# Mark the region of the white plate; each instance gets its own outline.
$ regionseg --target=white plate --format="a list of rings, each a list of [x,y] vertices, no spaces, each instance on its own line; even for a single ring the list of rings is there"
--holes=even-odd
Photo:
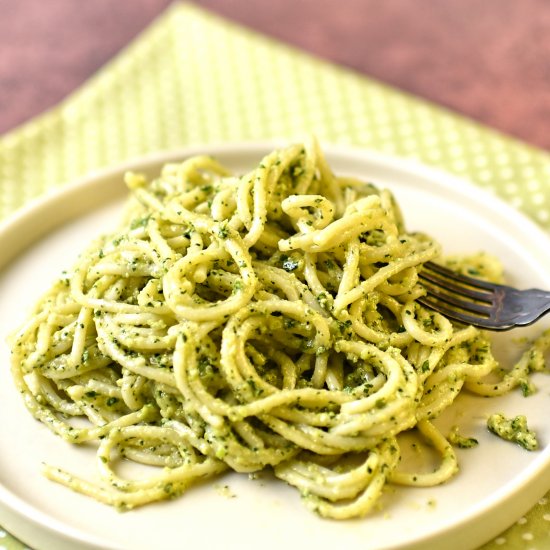
[[[470,549],[497,535],[529,509],[550,487],[550,426],[548,411],[550,377],[540,374],[535,377],[540,392],[526,399],[517,392],[498,399],[463,398],[441,421],[445,424],[460,423],[464,433],[480,439],[479,447],[458,452],[462,471],[444,486],[425,489],[395,488],[384,496],[381,509],[364,519],[344,522],[322,520],[304,509],[296,491],[283,483],[266,479],[251,480],[245,475],[229,474],[194,488],[178,500],[121,513],[44,479],[39,472],[41,462],[48,462],[85,475],[93,475],[94,463],[92,449],[71,447],[29,416],[11,382],[5,335],[23,320],[32,304],[64,267],[70,267],[78,251],[91,239],[115,224],[124,192],[120,177],[126,168],[155,173],[164,162],[200,152],[188,150],[143,159],[85,179],[48,196],[21,211],[0,228],[0,346],[0,524],[35,549],[114,548],[142,549],[159,548],[255,548],[270,549],[314,547],[318,549],[433,548]],[[423,230],[439,238],[447,252],[491,251],[502,259],[512,282],[521,287],[535,286],[550,288],[550,240],[542,231],[511,208],[465,182],[413,163],[361,151],[331,148],[326,153],[335,173],[356,175],[392,189],[400,202],[409,228]],[[485,414],[497,411],[510,415],[524,413],[538,434],[543,449],[530,453],[486,433]],[[238,172],[251,168],[274,144],[207,147],[207,151]],[[495,348],[504,361],[512,361],[520,353],[512,332],[495,337]],[[545,326],[544,322],[519,334],[532,335]],[[228,484],[233,499],[219,489]]]

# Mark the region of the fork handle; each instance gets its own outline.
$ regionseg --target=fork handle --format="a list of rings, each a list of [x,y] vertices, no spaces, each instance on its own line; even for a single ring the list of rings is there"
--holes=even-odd
[[[506,308],[513,319],[513,323],[518,326],[526,326],[533,323],[550,311],[550,291],[534,288],[525,290],[516,290],[507,294],[506,299]]]

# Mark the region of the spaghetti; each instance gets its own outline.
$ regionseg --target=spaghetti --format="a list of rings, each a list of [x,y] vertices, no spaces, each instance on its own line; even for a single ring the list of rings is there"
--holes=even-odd
[[[424,486],[442,483],[455,474],[459,466],[452,446],[431,422],[453,402],[464,386],[483,395],[502,393],[525,381],[530,370],[543,368],[542,352],[549,344],[545,335],[502,382],[487,384],[484,377],[498,368],[485,335],[473,327],[461,326],[421,306],[417,300],[424,292],[416,277],[424,262],[439,258],[440,246],[427,235],[407,233],[398,207],[390,192],[357,180],[333,175],[316,142],[275,150],[250,172],[237,178],[207,155],[164,166],[159,177],[150,182],[137,173],[124,176],[132,195],[119,230],[94,242],[40,300],[26,324],[11,338],[13,377],[30,412],[68,443],[97,442],[98,482],[85,481],[53,466],[45,466],[45,476],[118,508],[129,508],[180,495],[195,480],[215,475],[229,468],[239,472],[255,472],[271,466],[276,476],[299,489],[307,506],[325,517],[344,519],[368,514],[387,483]],[[399,470],[401,452],[397,435],[413,428],[438,451],[441,460],[436,472],[412,475]],[[115,469],[119,457],[160,468],[157,474],[136,479],[123,478]],[[479,270],[494,273],[496,264],[485,257],[475,259]]]

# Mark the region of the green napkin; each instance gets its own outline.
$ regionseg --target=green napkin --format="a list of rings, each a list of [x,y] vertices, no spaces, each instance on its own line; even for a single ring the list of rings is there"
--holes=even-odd
[[[194,6],[175,3],[130,46],[55,109],[0,138],[0,219],[38,195],[96,169],[153,151],[207,143],[281,138],[288,142],[313,132],[322,143],[359,146],[394,155],[412,158],[463,177],[502,197],[549,230],[550,224],[550,155],[433,105],[355,73],[317,59],[221,19]],[[483,549],[549,548],[550,544],[550,493],[526,516]],[[0,528],[0,549],[18,550],[25,547]]]

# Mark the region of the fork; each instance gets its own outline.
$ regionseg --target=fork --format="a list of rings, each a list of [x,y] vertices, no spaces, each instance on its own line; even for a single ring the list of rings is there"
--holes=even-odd
[[[454,320],[488,330],[503,331],[532,324],[550,310],[550,292],[537,289],[520,290],[506,285],[492,283],[460,274],[432,262],[426,262],[418,274],[427,294],[418,299],[420,303]]]

